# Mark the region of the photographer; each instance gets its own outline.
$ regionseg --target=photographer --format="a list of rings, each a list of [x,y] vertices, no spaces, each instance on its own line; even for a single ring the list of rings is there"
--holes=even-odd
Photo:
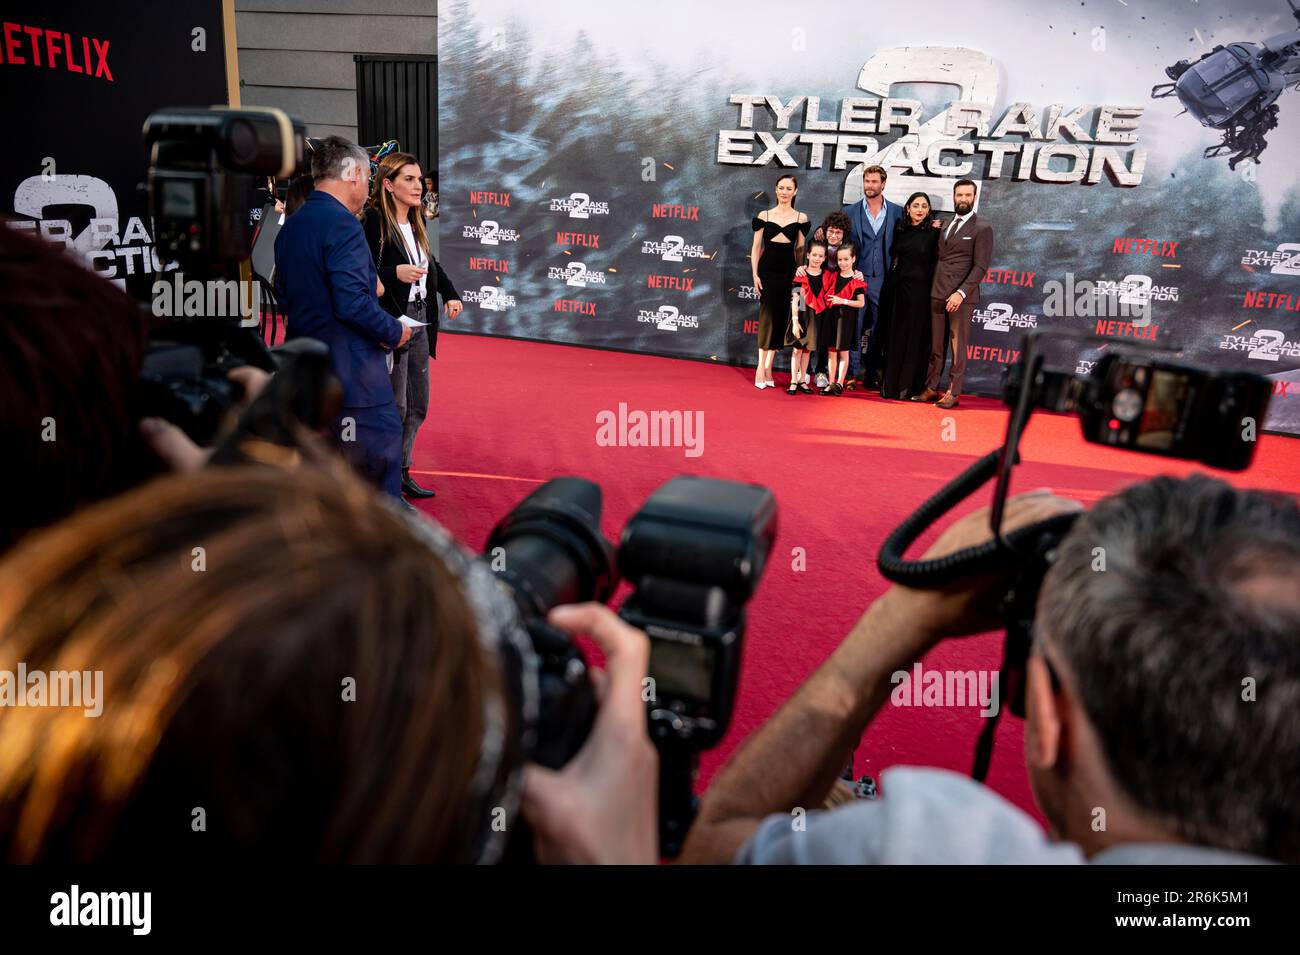
[[[334,135],[323,140],[312,153],[311,168],[316,187],[297,212],[287,218],[275,241],[276,295],[287,316],[287,338],[310,337],[329,345],[333,370],[343,385],[343,408],[332,430],[342,451],[354,468],[391,496],[401,494],[402,425],[394,400],[385,351],[402,347],[410,339],[411,330],[381,308],[376,298],[377,274],[361,225],[356,217],[368,197],[369,156],[364,149]]]
[[[998,581],[988,578],[929,592],[894,586],[872,605],[835,653],[713,781],[687,842],[682,861],[761,863],[1184,863],[1300,861],[1300,801],[1294,786],[1300,767],[1300,641],[1300,510],[1292,498],[1234,489],[1219,481],[1198,476],[1150,480],[1109,497],[1080,518],[1063,542],[1039,595],[1034,651],[1029,660],[1024,754],[1035,798],[1050,822],[1052,841],[1029,816],[968,777],[936,769],[898,768],[885,772],[883,798],[807,815],[806,828],[792,827],[792,809],[821,805],[849,752],[892,689],[891,673],[910,667],[943,638],[997,628]],[[1009,499],[1002,529],[1008,531],[1079,507],[1044,491]],[[988,540],[988,512],[980,511],[951,526],[926,556],[939,557]]]
[[[601,605],[556,607],[548,620],[565,631],[589,633],[606,657],[595,724],[577,756],[558,773],[523,763],[521,687],[497,661],[500,640],[525,640],[513,606],[486,565],[469,559],[436,524],[408,519],[337,464],[295,467],[228,467],[163,478],[32,535],[0,564],[0,670],[100,675],[99,693],[74,705],[0,706],[0,859],[11,862],[103,861],[488,862],[500,859],[523,807],[540,861],[653,862],[657,766],[639,693],[650,656],[647,639]]]

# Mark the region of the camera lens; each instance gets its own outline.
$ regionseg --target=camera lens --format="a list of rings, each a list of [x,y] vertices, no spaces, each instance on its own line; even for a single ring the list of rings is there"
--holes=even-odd
[[[555,605],[593,600],[604,602],[611,596],[617,579],[613,548],[600,532],[599,523],[603,499],[599,486],[582,478],[566,477],[551,480],[530,495],[499,523],[487,541],[484,557],[497,575],[510,585],[525,617],[542,618]]]
[[[247,120],[240,118],[233,118],[230,123],[228,130],[228,136],[229,158],[233,167],[240,168],[252,164],[257,156],[258,135],[255,127]]]

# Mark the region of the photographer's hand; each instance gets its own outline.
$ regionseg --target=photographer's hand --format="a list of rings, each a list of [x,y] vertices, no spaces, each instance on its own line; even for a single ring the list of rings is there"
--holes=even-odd
[[[984,632],[1002,626],[997,606],[1002,594],[1001,580],[995,574],[969,579],[942,589],[917,589],[896,585],[892,590],[900,603],[908,607],[907,613],[914,616],[922,628],[933,635],[935,639]],[[1004,535],[1019,528],[1043,521],[1058,515],[1083,510],[1080,502],[1055,496],[1046,488],[1008,498],[1003,515],[1002,530]],[[972,512],[949,527],[922,557],[927,560],[940,558],[964,549],[981,545],[991,539],[989,507],[984,507]]]
[[[548,616],[549,623],[573,633],[584,632],[591,636],[606,655],[604,675],[595,680],[599,698],[599,709],[591,732],[578,754],[558,772],[532,764],[525,768],[522,812],[534,832],[537,857],[542,863],[615,864],[654,864],[657,860],[657,834],[658,756],[649,738],[642,690],[648,670],[650,645],[644,633],[626,624],[605,606],[593,603],[555,607]]]
[[[192,473],[202,468],[213,453],[214,448],[201,448],[179,427],[161,418],[145,418],[139,424],[139,430],[146,443],[171,471],[178,473]],[[240,413],[254,401],[270,380],[270,374],[261,369],[250,366],[243,366],[229,371],[228,378],[242,386],[244,393],[242,399],[229,418],[230,423],[236,421]]]
[[[908,668],[945,636],[981,632],[1001,625],[993,606],[1003,581],[988,575],[935,592],[894,586],[873,602],[835,652],[758,732],[754,734],[710,784],[679,861],[714,864],[731,862],[765,817],[802,807],[808,810],[821,806],[856,744],[894,686],[892,674]],[[1003,533],[1082,507],[1043,490],[1010,498],[1004,511]],[[990,539],[988,508],[964,517],[944,532],[924,556],[936,558]]]

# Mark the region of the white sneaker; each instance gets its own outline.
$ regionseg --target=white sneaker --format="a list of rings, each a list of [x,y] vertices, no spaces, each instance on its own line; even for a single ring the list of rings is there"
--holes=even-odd
[[[818,373],[815,378],[815,386],[819,389],[823,389],[827,387],[829,383],[828,376],[824,373]]]

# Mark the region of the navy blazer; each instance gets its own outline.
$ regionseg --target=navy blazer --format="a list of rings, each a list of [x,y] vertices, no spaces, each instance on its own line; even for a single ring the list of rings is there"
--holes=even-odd
[[[310,337],[329,345],[333,370],[342,383],[345,408],[369,408],[394,402],[385,352],[399,343],[403,326],[380,306],[376,294],[376,269],[360,222],[335,197],[319,190],[312,193],[299,210],[287,218],[275,240],[275,281],[278,304],[287,316],[287,338]]]
[[[868,218],[862,204],[862,199],[844,207],[843,212],[849,217],[851,224],[851,239],[858,251],[858,258],[861,259],[861,251],[872,234]],[[903,207],[885,198],[885,217],[882,227],[884,231],[883,261],[886,275],[891,261],[892,243],[896,226],[903,214]]]

